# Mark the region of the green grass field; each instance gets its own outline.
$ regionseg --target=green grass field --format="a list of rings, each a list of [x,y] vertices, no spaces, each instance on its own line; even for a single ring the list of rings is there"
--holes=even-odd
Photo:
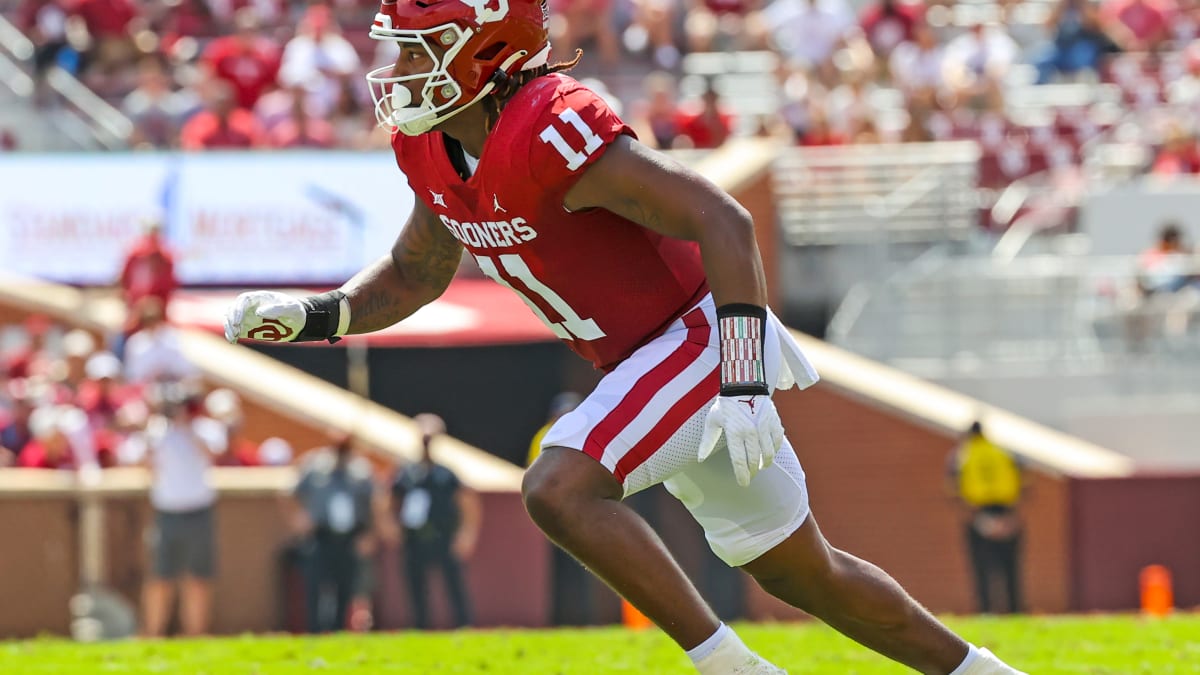
[[[251,636],[216,639],[82,645],[55,639],[0,643],[0,674],[17,675],[44,673],[111,673],[262,674],[294,672],[519,675],[692,674],[685,656],[658,631],[632,633],[618,628],[589,630],[511,631],[507,630],[434,633],[351,634],[325,637]],[[1012,664],[1034,674],[1051,673],[1128,674],[1200,673],[1200,615],[1182,615],[1159,621],[1130,616],[994,618],[951,618],[946,621],[969,640],[991,648]],[[740,634],[750,645],[794,674],[894,674],[910,672],[866,651],[820,624],[737,625]]]

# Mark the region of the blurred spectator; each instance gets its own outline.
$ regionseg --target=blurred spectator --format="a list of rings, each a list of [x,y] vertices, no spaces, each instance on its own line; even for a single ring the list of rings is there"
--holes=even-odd
[[[84,57],[83,79],[103,96],[119,88],[125,67],[131,63],[136,52],[133,37],[141,22],[137,21],[139,13],[138,6],[131,0],[75,0],[71,6],[71,14],[81,22],[86,34],[87,51]]]
[[[422,460],[398,471],[393,481],[389,512],[395,514],[401,526],[406,571],[415,627],[421,629],[431,628],[428,603],[429,583],[429,567],[439,567],[452,606],[454,626],[461,627],[471,624],[470,606],[461,566],[474,552],[482,518],[481,503],[477,494],[464,486],[450,469],[433,461],[431,447],[435,439],[445,433],[444,423],[435,414],[421,414],[414,419],[422,433]]]
[[[211,75],[228,82],[233,86],[237,106],[248,110],[253,108],[263,93],[274,86],[280,66],[281,48],[267,36],[263,35],[256,8],[244,7],[234,14],[236,32],[232,35],[217,38],[208,44],[199,60]]]
[[[714,88],[712,80],[707,80],[699,102],[681,106],[677,114],[679,135],[676,142],[676,147],[689,147],[701,149],[709,149],[719,147],[729,138],[733,129],[733,116],[719,104],[719,94]]]
[[[649,50],[652,61],[657,68],[672,70],[679,65],[681,55],[674,39],[674,28],[676,24],[677,4],[671,0],[631,0],[633,11],[632,20],[622,35],[622,42],[629,52],[639,54]]]
[[[1089,0],[1058,0],[1045,24],[1053,33],[1053,41],[1044,54],[1036,60],[1039,85],[1051,82],[1057,74],[1072,75],[1085,71],[1094,72],[1098,70],[1102,56],[1115,47],[1102,28],[1099,8]]]
[[[299,88],[305,91],[311,114],[323,118],[329,115],[338,99],[343,80],[358,76],[360,65],[358,54],[350,42],[341,35],[329,8],[323,5],[311,5],[300,20],[296,35],[284,47],[278,80],[281,86],[288,88]]]
[[[174,256],[163,238],[161,221],[157,219],[145,219],[142,224],[142,235],[134,241],[125,254],[118,280],[126,313],[124,335],[129,336],[143,328],[141,313],[148,298],[153,298],[165,313],[169,307],[170,301],[179,284],[174,270]]]
[[[361,562],[359,556],[363,541],[371,535],[374,487],[369,462],[354,451],[352,438],[345,437],[331,447],[317,449],[306,454],[294,493],[293,527],[304,539],[307,630],[312,633],[344,630],[347,626],[347,613],[359,582]]]
[[[619,43],[614,24],[612,0],[550,0],[550,38],[557,52],[572,57],[576,48],[589,40],[594,40],[599,50],[600,57],[605,64],[611,66],[616,64],[620,58]]]
[[[551,625],[586,625],[591,622],[593,611],[592,597],[590,592],[591,576],[575,558],[558,546],[551,546],[551,556],[552,590],[551,595]],[[547,421],[536,433],[531,442],[527,457],[526,466],[532,465],[541,452],[541,441],[555,422],[565,414],[575,409],[583,400],[578,393],[568,391],[556,395],[551,402]]]
[[[218,79],[206,83],[205,108],[188,119],[180,133],[180,147],[185,150],[234,149],[247,149],[261,146],[263,133],[258,121],[250,111],[237,107],[232,86],[227,81]]]
[[[1138,256],[1137,267],[1137,281],[1140,292],[1145,296],[1174,293],[1200,281],[1200,259],[1185,244],[1181,227],[1177,223],[1171,222],[1166,224],[1160,229],[1156,243]]]
[[[257,448],[258,466],[288,466],[293,462],[294,450],[291,444],[284,439],[277,437],[270,437],[263,440]]]
[[[945,84],[944,74],[945,68],[945,50],[938,42],[937,37],[933,29],[921,21],[912,27],[912,40],[903,42],[895,47],[891,53],[888,67],[893,83],[911,97],[917,92],[941,90]]]
[[[546,423],[536,432],[531,441],[526,460],[526,467],[532,465],[541,452],[541,441],[549,430],[557,420],[567,413],[575,409],[582,401],[582,396],[575,392],[567,391],[557,394],[551,401]]]
[[[269,147],[282,149],[297,148],[332,148],[335,141],[334,129],[328,121],[312,115],[307,109],[307,99],[301,96],[293,96],[289,118],[280,122],[267,133],[267,143]]]
[[[243,434],[244,420],[240,398],[232,389],[220,388],[211,391],[204,399],[204,410],[209,417],[219,423],[225,431],[227,451],[221,456],[219,464],[229,466],[260,466],[259,447]]]
[[[808,126],[804,130],[799,139],[799,145],[807,147],[813,147],[842,145],[847,143],[847,139],[831,127],[826,113],[821,106],[813,105],[810,109]]]
[[[827,84],[835,82],[837,78],[833,60],[834,54],[854,40],[861,41],[854,14],[846,0],[776,0],[763,11],[764,20],[773,37],[774,44],[785,57],[803,62],[820,81]]]
[[[34,439],[31,424],[31,415],[36,408],[25,380],[12,380],[8,382],[6,394],[9,404],[8,413],[0,423],[0,466],[8,466],[16,463],[22,450]]]
[[[885,61],[897,46],[904,42],[915,41],[915,28],[923,23],[923,8],[921,4],[899,0],[879,0],[865,6],[860,14],[859,23],[865,37],[876,56]]]
[[[97,450],[98,458],[105,467],[114,463],[127,430],[119,414],[123,407],[140,400],[140,394],[132,388],[123,386],[122,365],[117,357],[110,352],[100,351],[91,355],[86,362],[85,377],[76,390],[75,403],[87,416]]]
[[[72,329],[65,334],[61,342],[62,357],[55,360],[48,371],[52,381],[58,386],[61,393],[59,402],[68,402],[73,399],[78,388],[86,378],[86,365],[88,360],[96,350],[96,340],[88,331],[81,329]]]
[[[331,113],[330,121],[333,130],[335,147],[363,149],[370,145],[372,133],[377,130],[373,116],[366,108],[354,82],[348,79],[342,80],[338,98]],[[387,134],[380,134],[383,138],[387,139]]]
[[[81,410],[69,405],[43,405],[32,411],[28,423],[32,438],[17,454],[17,465],[24,468],[87,470],[97,466],[95,454],[88,431],[86,416]]]
[[[161,57],[156,55],[146,55],[139,60],[137,66],[137,87],[122,100],[121,109],[135,125],[129,143],[135,149],[164,149],[174,147],[184,120],[201,104],[191,89],[173,90],[171,77]]]
[[[215,575],[214,492],[206,473],[214,459],[225,451],[225,433],[220,424],[202,415],[202,397],[197,393],[177,384],[154,386],[149,396],[154,412],[137,442],[142,443],[142,456],[152,475],[150,501],[155,513],[153,527],[148,534],[152,571],[143,588],[143,629],[146,635],[156,637],[166,634],[176,588],[176,582],[180,582],[180,624],[184,635],[195,636],[207,633],[211,617],[211,582]]]
[[[669,73],[662,71],[653,71],[645,77],[642,84],[644,98],[636,103],[633,109],[631,123],[644,143],[662,149],[671,149],[680,133],[678,116],[678,109],[675,78]]]
[[[1017,511],[1023,492],[1022,466],[1011,455],[986,437],[979,421],[974,421],[948,460],[948,471],[952,491],[968,510],[967,541],[974,577],[979,611],[991,614],[999,605],[992,600],[993,579],[1003,584],[1006,600],[1003,610],[1009,613],[1022,611],[1019,566],[1019,549],[1022,527]]]
[[[22,326],[25,340],[22,345],[5,355],[3,366],[6,376],[15,380],[46,374],[49,366],[49,359],[45,351],[47,334],[50,330],[50,321],[46,316],[39,314],[32,314],[27,317]]]
[[[763,0],[688,0],[684,26],[688,49],[692,52],[758,50],[767,48],[768,36],[761,12]]]
[[[156,382],[177,382],[195,377],[198,373],[196,366],[189,361],[183,351],[177,330],[167,322],[162,303],[157,297],[150,296],[143,299],[138,309],[142,328],[128,339],[125,349],[125,359],[126,379],[131,383],[144,385]]]
[[[959,99],[961,104],[978,105],[970,99],[990,96],[1000,90],[1005,77],[1019,54],[1019,47],[1003,25],[994,23],[975,23],[967,31],[954,38],[946,45],[944,57],[946,82]]]
[[[1105,0],[1101,6],[1099,19],[1102,30],[1125,52],[1150,52],[1157,51],[1166,44],[1170,36],[1170,19],[1176,8],[1174,0]]]
[[[173,0],[162,7],[163,13],[156,32],[161,42],[160,48],[167,53],[172,52],[179,47],[180,40],[207,39],[218,34],[218,27],[207,0]]]
[[[1174,176],[1200,173],[1200,150],[1193,135],[1187,132],[1179,122],[1172,122],[1165,128],[1163,144],[1155,158],[1150,170],[1152,174],[1162,176]]]
[[[68,47],[67,34],[67,23],[69,15],[68,0],[25,0],[17,9],[16,26],[22,30],[34,45],[34,55],[33,60],[35,79],[37,85],[36,100],[44,103],[45,89],[44,84],[46,70],[60,62],[60,54]]]

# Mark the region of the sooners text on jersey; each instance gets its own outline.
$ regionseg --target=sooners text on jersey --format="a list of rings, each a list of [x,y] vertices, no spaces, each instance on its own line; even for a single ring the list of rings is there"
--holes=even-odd
[[[566,75],[550,74],[528,83],[510,100],[486,142],[475,174],[465,182],[455,171],[447,155],[442,135],[436,131],[413,137],[395,134],[392,139],[397,161],[416,194],[472,255],[484,273],[518,293],[546,325],[575,351],[604,370],[613,367],[701,299],[708,291],[697,245],[655,233],[603,209],[569,212],[562,206],[565,195],[591,163],[597,160],[611,141],[623,134],[634,134],[597,95]]]

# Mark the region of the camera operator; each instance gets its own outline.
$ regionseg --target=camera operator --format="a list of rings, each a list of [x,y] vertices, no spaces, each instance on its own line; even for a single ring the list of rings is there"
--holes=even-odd
[[[154,510],[154,524],[148,535],[152,570],[143,590],[143,632],[149,636],[162,636],[166,630],[174,598],[176,581],[181,581],[180,626],[185,635],[202,635],[208,630],[211,613],[211,581],[215,572],[213,507],[216,496],[208,480],[207,471],[214,458],[226,451],[226,433],[220,423],[202,415],[203,398],[200,392],[175,383],[155,385],[148,397],[154,410],[142,435],[145,449],[143,462],[152,472],[150,499]]]

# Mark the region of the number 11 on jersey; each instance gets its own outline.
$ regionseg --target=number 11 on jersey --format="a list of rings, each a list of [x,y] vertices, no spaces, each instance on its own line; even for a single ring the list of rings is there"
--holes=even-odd
[[[553,126],[548,126],[540,132],[539,137],[543,142],[548,143],[563,156],[567,163],[568,170],[574,171],[583,165],[587,160],[603,143],[601,137],[597,135],[574,109],[568,108],[558,113],[558,118],[572,127],[579,133],[584,142],[583,151],[578,151],[571,147],[558,129]]]
[[[478,255],[474,256],[481,270],[489,277],[517,293],[543,323],[547,325],[558,338],[568,340],[595,340],[606,336],[593,319],[580,317],[576,311],[569,306],[563,298],[536,278],[524,260],[518,254],[503,254],[494,259],[490,256]],[[536,294],[563,319],[560,323],[551,321],[537,304],[524,292],[511,284],[505,275],[518,280],[532,293]],[[499,272],[496,262],[497,258],[504,273]]]

